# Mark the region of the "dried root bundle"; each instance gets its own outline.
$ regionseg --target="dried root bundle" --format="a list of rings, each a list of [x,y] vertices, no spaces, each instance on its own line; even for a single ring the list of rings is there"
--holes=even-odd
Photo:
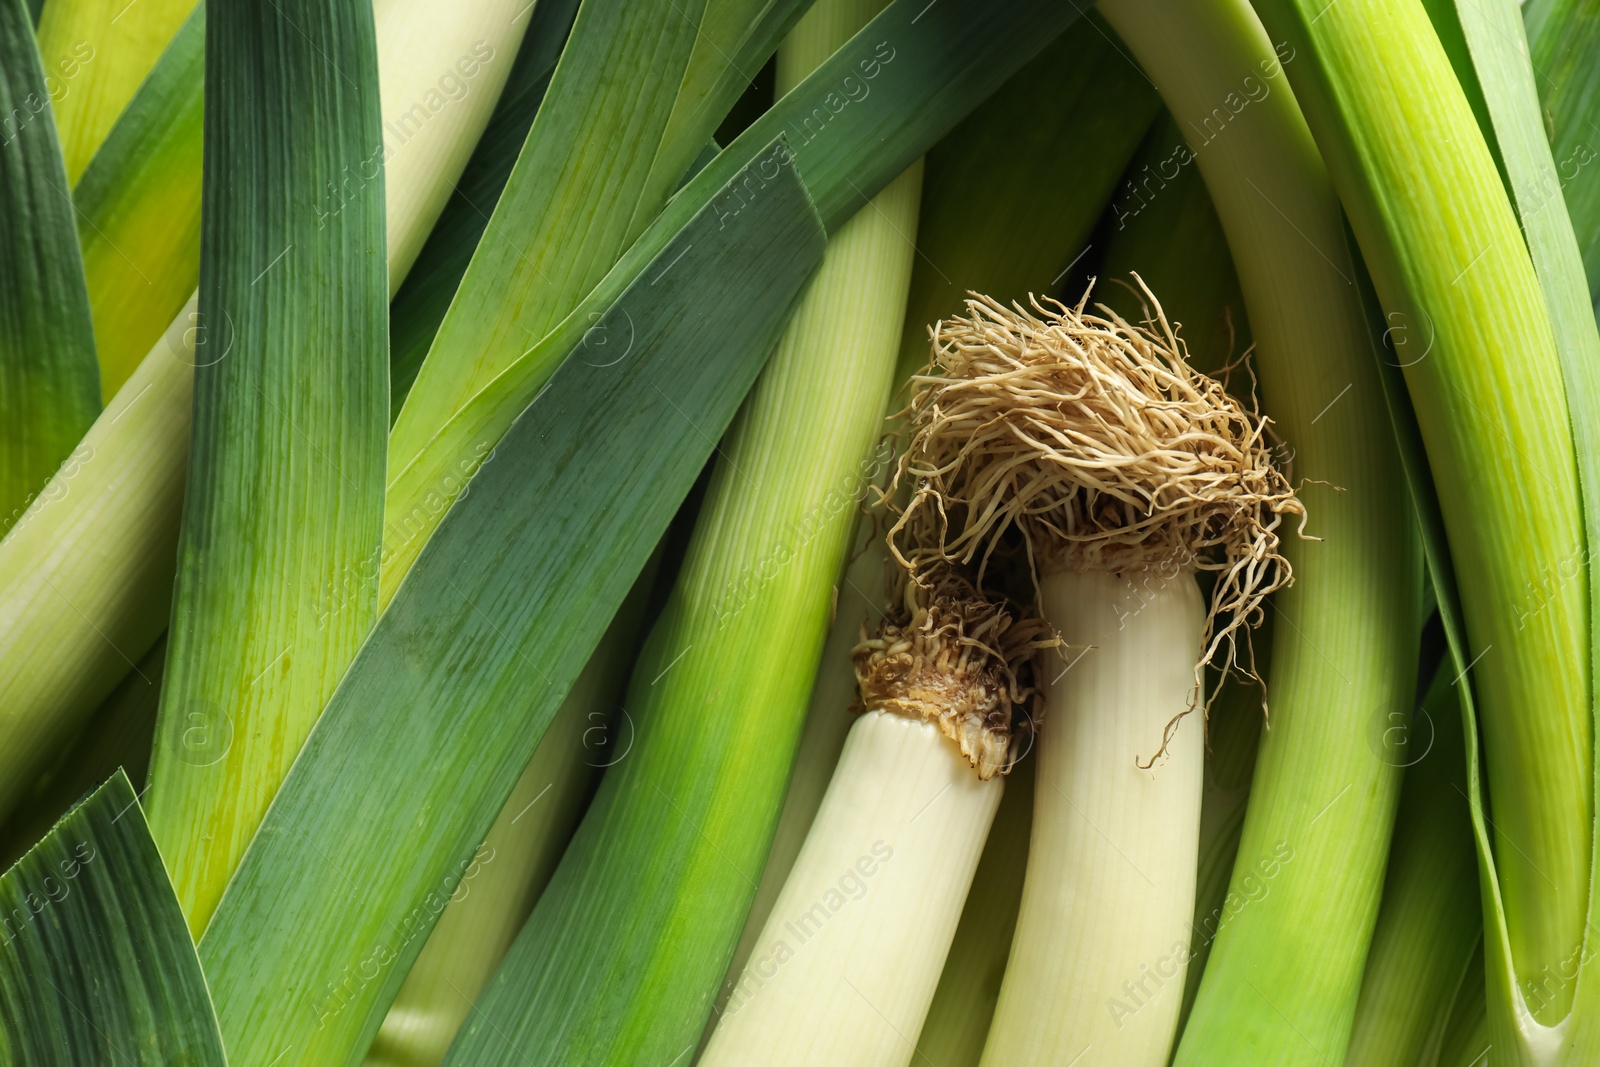
[[[852,652],[864,711],[878,710],[936,723],[958,746],[984,780],[1011,769],[1038,719],[1042,688],[1037,679],[1038,653],[1059,643],[1041,618],[1002,599],[987,597],[948,566],[931,568],[920,583],[902,577],[896,584],[900,595],[876,637],[863,639]]]
[[[911,432],[894,484],[909,483],[910,496],[890,534],[891,550],[917,582],[937,563],[975,566],[980,582],[992,559],[1018,534],[1031,572],[1092,569],[1120,573],[1216,571],[1201,660],[1255,676],[1247,660],[1240,665],[1235,635],[1260,621],[1264,597],[1291,582],[1291,568],[1281,552],[1279,528],[1286,516],[1306,517],[1289,479],[1274,465],[1270,421],[1238,401],[1218,382],[1189,366],[1184,347],[1151,293],[1138,281],[1151,312],[1144,326],[1134,326],[1103,305],[1086,314],[1087,295],[1074,307],[1036,298],[1009,308],[975,293],[967,302],[968,315],[935,325],[930,365],[912,380],[913,395],[905,416]]]

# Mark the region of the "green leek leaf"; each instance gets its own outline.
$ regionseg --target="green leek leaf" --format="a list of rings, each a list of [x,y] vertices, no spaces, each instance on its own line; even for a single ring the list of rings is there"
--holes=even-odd
[[[197,6],[132,99],[77,182],[72,195],[79,212],[79,232],[99,351],[102,395],[109,402],[177,316],[195,290],[199,275],[205,22],[203,5]]]
[[[194,932],[202,930],[285,772],[376,616],[376,555],[380,536],[387,404],[387,278],[382,175],[349,189],[341,210],[324,216],[313,207],[324,186],[364,167],[381,135],[372,8],[365,1],[275,0],[267,5],[220,6],[206,21],[205,177],[199,318],[205,337],[195,348],[194,423],[166,670],[151,769],[150,822]]]
[[[1591,293],[1600,300],[1600,165],[1600,130],[1595,129],[1600,111],[1600,8],[1590,0],[1530,0],[1522,7],[1529,50],[1560,185],[1582,253]]]
[[[60,137],[68,178],[74,185],[196,5],[193,0],[58,0],[45,6],[39,20],[38,39],[57,112]]]
[[[99,379],[82,264],[78,254],[72,204],[54,125],[52,99],[35,42],[31,20],[20,0],[0,0],[0,209],[0,534],[10,529],[53,472],[70,455],[99,412]]]
[[[1600,411],[1600,344],[1582,254],[1568,212],[1561,179],[1546,132],[1522,22],[1516,0],[1457,0],[1457,11],[1484,97],[1527,246],[1542,292],[1561,365],[1585,513],[1585,564],[1600,557]],[[1571,986],[1573,974],[1519,974],[1514,965],[1505,915],[1497,913],[1489,916],[1485,969],[1497,981],[1506,973],[1535,1011],[1547,1001],[1566,1002],[1573,990],[1545,986]],[[1577,1063],[1600,1055],[1600,975],[1592,951],[1582,957],[1584,965],[1575,980],[1582,997],[1573,1004],[1574,1015],[1564,1041]],[[1535,1045],[1544,1042],[1533,1019],[1524,1017],[1515,991],[1496,983],[1489,1000],[1491,1027],[1510,1040],[1509,1025],[1525,1031],[1521,1039]],[[1600,675],[1592,669],[1600,660],[1600,582],[1589,581],[1591,716],[1600,704]],[[1594,943],[1593,919],[1600,904],[1600,886],[1591,881],[1584,943]],[[1485,878],[1498,881],[1494,855],[1485,851],[1479,858]],[[1593,828],[1591,858],[1600,847],[1600,828]],[[1483,818],[1481,803],[1475,816]]]
[[[540,105],[568,35],[579,0],[544,0],[533,7],[530,24],[498,103],[460,179],[413,266],[391,302],[391,352],[390,389],[391,420],[397,418],[505,186]]]
[[[569,318],[574,307],[599,284],[666,201],[745,84],[732,73],[764,61],[787,22],[799,12],[800,0],[665,0],[592,0],[582,5],[530,134],[391,432],[381,603],[386,604],[445,511],[428,498],[443,478],[468,473],[544,383],[573,343],[569,334],[552,341],[559,326],[594,327]],[[772,141],[776,134],[749,146],[741,162]],[[596,149],[596,130],[605,130],[605,150]],[[670,237],[682,224],[682,218],[659,232]],[[616,78],[619,68],[638,72],[635,77]]]
[[[119,771],[56,824],[53,831],[0,879],[0,923],[5,941],[0,950],[0,1061],[33,1067],[109,1064],[149,1067],[226,1067],[222,1044],[203,975],[181,911],[126,775]]]

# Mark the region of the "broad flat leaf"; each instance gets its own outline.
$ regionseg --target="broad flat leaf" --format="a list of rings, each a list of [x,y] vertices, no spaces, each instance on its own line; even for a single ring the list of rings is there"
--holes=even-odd
[[[197,4],[192,0],[56,0],[46,5],[39,20],[38,37],[47,72],[61,86],[55,94],[62,147],[69,180],[74,184]]]
[[[341,211],[320,214],[315,207],[326,185],[361,167],[381,138],[373,14],[365,0],[255,0],[218,7],[206,21],[205,179],[199,317],[205,340],[196,346],[192,443],[163,695],[151,768],[151,825],[194,931],[203,928],[294,756],[376,616],[376,552],[380,535],[387,403],[387,306],[383,182],[346,183]]]
[[[0,0],[0,198],[0,535],[11,528],[51,474],[70,454],[99,412],[99,381],[82,266],[78,253],[72,206],[54,124],[52,98],[36,47],[31,20],[21,0]]]
[[[1542,288],[1500,173],[1434,30],[1420,4],[1382,5],[1366,0],[1257,0],[1264,24],[1296,52],[1284,68],[1308,118],[1390,320],[1457,568],[1472,678],[1487,743],[1482,755],[1496,788],[1490,829],[1512,951],[1531,975],[1562,966],[1579,947],[1593,887],[1593,746],[1590,597],[1585,581],[1551,582],[1552,572],[1589,551],[1563,354]],[[1565,1015],[1570,989],[1554,982],[1538,1013],[1551,1025]]]
[[[391,341],[390,390],[391,420],[397,417],[503,190],[533,122],[571,26],[579,0],[543,0],[534,6],[528,29],[496,108],[461,178],[405,280],[391,301]]]
[[[411,467],[441,429],[535,343],[546,337],[603,278],[670,195],[744,85],[727,71],[759,67],[802,5],[798,0],[591,0],[581,6],[548,93],[487,228],[394,425],[390,445],[381,602],[386,604],[444,512],[427,501],[438,480],[396,482],[395,474]],[[437,456],[453,475],[470,472],[475,456],[469,451]],[[514,418],[531,398],[535,390],[519,393],[507,414]],[[509,417],[493,426],[491,447],[509,424]],[[546,361],[536,379],[542,385],[556,364]],[[745,153],[748,160],[771,136]],[[565,354],[567,343],[548,350]]]
[[[763,202],[727,227],[709,207],[616,302],[596,310],[615,344],[577,345],[546,389],[484,462],[374,630],[307,741],[200,944],[230,1054],[238,1062],[348,1063],[360,1059],[403,977],[557,708],[770,351],[796,293],[820,257],[824,234],[793,170],[776,167],[780,144],[750,164],[774,173]]]
[[[203,5],[196,7],[111,130],[76,184],[73,194],[79,213],[79,231],[100,359],[103,397],[109,402],[180,312],[198,284],[201,210],[203,84],[205,23]]]
[[[120,770],[69,813],[0,882],[0,1061],[30,1067],[75,1067],[92,1064],[139,1065],[143,1067],[225,1067],[226,1061],[203,975],[182,914],[128,778]]]

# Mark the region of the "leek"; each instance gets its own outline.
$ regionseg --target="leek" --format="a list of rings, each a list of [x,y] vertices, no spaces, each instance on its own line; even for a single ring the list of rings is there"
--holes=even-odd
[[[1025,874],[1031,828],[1037,760],[1025,753],[1008,775],[1003,796],[978,866],[926,1019],[916,1041],[919,1052],[941,1067],[978,1067],[1003,981],[1009,947],[1013,939]]]
[[[969,299],[967,316],[940,324],[930,369],[917,377],[910,415],[913,431],[900,472],[915,478],[911,503],[895,528],[897,558],[907,559],[897,536],[930,524],[940,531],[940,557],[987,565],[1005,537],[1018,532],[1039,591],[1041,614],[1063,640],[1064,666],[1050,668],[1027,874],[1015,936],[983,1063],[1064,1062],[1094,1049],[1123,1063],[1165,1062],[1173,1039],[1188,958],[1187,931],[1193,911],[1203,762],[1202,722],[1187,713],[1209,702],[1200,682],[1204,662],[1249,667],[1247,628],[1260,619],[1263,597],[1290,580],[1278,547],[1280,524],[1305,512],[1272,461],[1265,423],[1188,365],[1173,330],[1146,289],[1148,328],[1053,303],[1007,309],[987,299]],[[1194,577],[1203,570],[1217,574],[1208,608]]]
[[[668,1059],[696,1041],[731,952],[771,834],[827,625],[833,582],[844,564],[863,459],[868,456],[888,395],[909,277],[920,172],[917,166],[832,237],[827,257],[725,449],[674,592],[636,670],[626,705],[636,721],[647,724],[631,757],[609,776],[552,883],[447,1063],[478,1062],[503,1048],[495,1030],[518,1034],[516,1044],[564,1059],[592,1056],[635,1026]],[[559,961],[568,951],[605,959],[609,951],[548,942],[542,932],[569,927],[608,937],[606,925],[585,916],[651,869],[683,871],[651,892],[659,904],[637,920],[644,930],[664,932],[678,907],[694,908],[696,934],[657,941],[652,932],[637,944],[661,971],[650,996],[627,996],[644,971],[596,999],[582,987],[606,980],[604,968],[568,976]],[[780,52],[778,87],[786,92],[853,33],[877,5],[829,2],[806,16]],[[739,771],[738,779],[680,780],[686,751]],[[580,1003],[585,1021],[612,1014],[602,1030],[560,1017]],[[725,674],[728,662],[741,664],[737,677]]]
[[[1063,34],[942,139],[928,154],[911,282],[896,379],[902,382],[926,360],[927,326],[942,315],[959,310],[963,288],[1019,293],[1050,284],[1079,254],[1115,179],[1155,106],[1152,92],[1103,34]],[[839,589],[835,620],[823,655],[784,807],[755,898],[720,997],[730,995],[808,831],[851,725],[837,710],[856,691],[851,655],[863,625],[877,621],[886,554],[876,529],[862,529]],[[893,449],[885,442],[874,454],[860,490],[887,470]],[[1059,174],[1071,166],[1074,176],[1070,195],[1059,194]],[[1095,142],[1097,151],[1085,160],[1078,145]],[[995,166],[997,158],[1010,158],[1010,165]],[[1051,207],[1041,215],[1036,209],[1043,202]]]
[[[645,597],[655,578],[656,566],[647,566],[555,716],[473,859],[472,876],[453,895],[399,990],[365,1059],[366,1067],[433,1067],[439,1062],[548,881],[591,794],[600,768],[626,757],[632,740],[628,720],[616,722],[613,712],[635,645]]]
[[[118,772],[67,813],[51,832],[0,878],[0,906],[6,941],[0,955],[0,1059],[9,1064],[134,1064],[138,1067],[161,1067],[176,1063],[207,1067],[225,1067],[227,1060],[203,975],[180,910],[126,774]]]
[[[927,588],[907,582],[902,601],[855,654],[864,712],[853,726],[819,810],[753,954],[724,1009],[701,1063],[713,1067],[751,1063],[798,1064],[850,1062],[905,1067],[919,1052],[909,1036],[921,1030],[1001,795],[1003,775],[1014,763],[1025,737],[1039,624],[1017,618],[951,575]]]
[[[0,777],[0,813],[8,813],[16,803],[13,790],[23,787],[162,634],[170,604],[189,441],[196,343],[205,335],[192,304],[183,310],[81,441],[82,461],[60,471],[0,544],[0,715],[4,717],[4,767]],[[473,43],[441,31],[426,41],[427,55],[379,57],[380,73],[400,67],[449,70]],[[443,151],[462,167],[473,145],[461,136],[467,113],[494,106],[487,94],[468,95],[454,112],[431,124],[442,133],[454,128],[458,134]],[[433,4],[425,8],[454,21],[459,8]],[[433,220],[413,217],[405,225],[426,230]],[[454,180],[455,170],[436,172],[437,181]],[[388,216],[390,230],[400,225],[397,213]],[[385,190],[398,188],[392,177]]]
[[[1168,114],[1157,120],[1118,188],[1110,209],[1112,228],[1098,273],[1107,280],[1095,292],[1127,319],[1142,313],[1137,290],[1122,280],[1135,273],[1162,296],[1162,305],[1173,322],[1180,324],[1189,358],[1200,371],[1223,378],[1232,391],[1246,396],[1255,382],[1251,340],[1239,280],[1229,254],[1227,240],[1198,168],[1181,163],[1189,149],[1175,120]],[[1238,910],[1238,896],[1229,902],[1229,884],[1241,837],[1264,711],[1261,686],[1227,675],[1207,716],[1207,748],[1194,913],[1179,1030],[1192,1008],[1206,961],[1224,917]],[[1273,616],[1268,614],[1255,639],[1257,672],[1271,685],[1270,665]]]
[[[1504,911],[1503,944],[1490,944],[1490,970],[1529,982],[1559,971],[1582,947],[1591,890],[1594,808],[1590,582],[1582,567],[1571,582],[1549,583],[1547,575],[1589,550],[1580,500],[1588,494],[1593,449],[1577,450],[1573,436],[1592,433],[1588,417],[1575,429],[1568,406],[1590,403],[1581,359],[1564,369],[1551,314],[1493,158],[1425,12],[1415,0],[1376,5],[1360,0],[1323,9],[1311,2],[1260,0],[1263,21],[1300,56],[1287,69],[1329,165],[1388,316],[1435,484],[1454,565],[1472,580],[1460,585],[1467,637],[1463,663],[1481,717],[1493,808],[1493,924]],[[1529,1048],[1559,1044],[1560,1034],[1542,1030],[1567,1016],[1574,989],[1565,983],[1536,1007],[1497,998],[1501,1020],[1520,1029]],[[1535,613],[1525,610],[1529,590],[1549,590]]]
[[[15,527],[30,504],[56,495],[46,485],[55,470],[75,471],[88,457],[74,446],[98,413],[99,385],[87,299],[48,89],[53,79],[42,67],[27,14],[18,0],[8,0],[0,14],[0,180],[0,533]]]
[[[102,395],[109,404],[179,314],[198,284],[201,205],[205,8],[197,5],[89,162],[73,190],[100,365]],[[195,319],[185,316],[178,332],[194,324]]]
[[[1158,88],[1190,142],[1178,162],[1198,167],[1220,218],[1240,278],[1264,407],[1273,417],[1296,483],[1302,488],[1316,541],[1292,540],[1286,548],[1297,582],[1274,599],[1268,712],[1224,912],[1206,936],[1211,950],[1174,1062],[1179,1065],[1290,1063],[1338,1057],[1347,1041],[1379,902],[1402,772],[1373,754],[1370,724],[1408,716],[1414,697],[1417,637],[1421,627],[1422,561],[1371,335],[1335,194],[1286,77],[1307,59],[1267,35],[1244,0],[1197,5],[1156,0],[1118,0],[1101,8]]]
[[[75,184],[196,4],[193,0],[140,0],[137,6],[125,0],[60,0],[44,5],[38,28],[39,48],[52,81],[46,85],[55,110],[68,181]]]
[[[1556,179],[1570,216],[1593,297],[1600,300],[1600,166],[1600,141],[1591,124],[1600,103],[1600,63],[1600,11],[1584,0],[1530,0],[1523,7],[1530,64],[1537,77],[1537,90],[1546,119]]]

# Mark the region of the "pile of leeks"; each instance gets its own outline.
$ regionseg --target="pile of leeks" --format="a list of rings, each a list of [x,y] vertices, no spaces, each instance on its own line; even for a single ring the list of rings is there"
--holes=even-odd
[[[24,1064],[1122,1064],[1581,1065],[1600,1061],[1600,750],[1596,725],[1600,448],[1600,14],[1585,0],[949,0],[0,0],[0,853],[0,1061]]]

